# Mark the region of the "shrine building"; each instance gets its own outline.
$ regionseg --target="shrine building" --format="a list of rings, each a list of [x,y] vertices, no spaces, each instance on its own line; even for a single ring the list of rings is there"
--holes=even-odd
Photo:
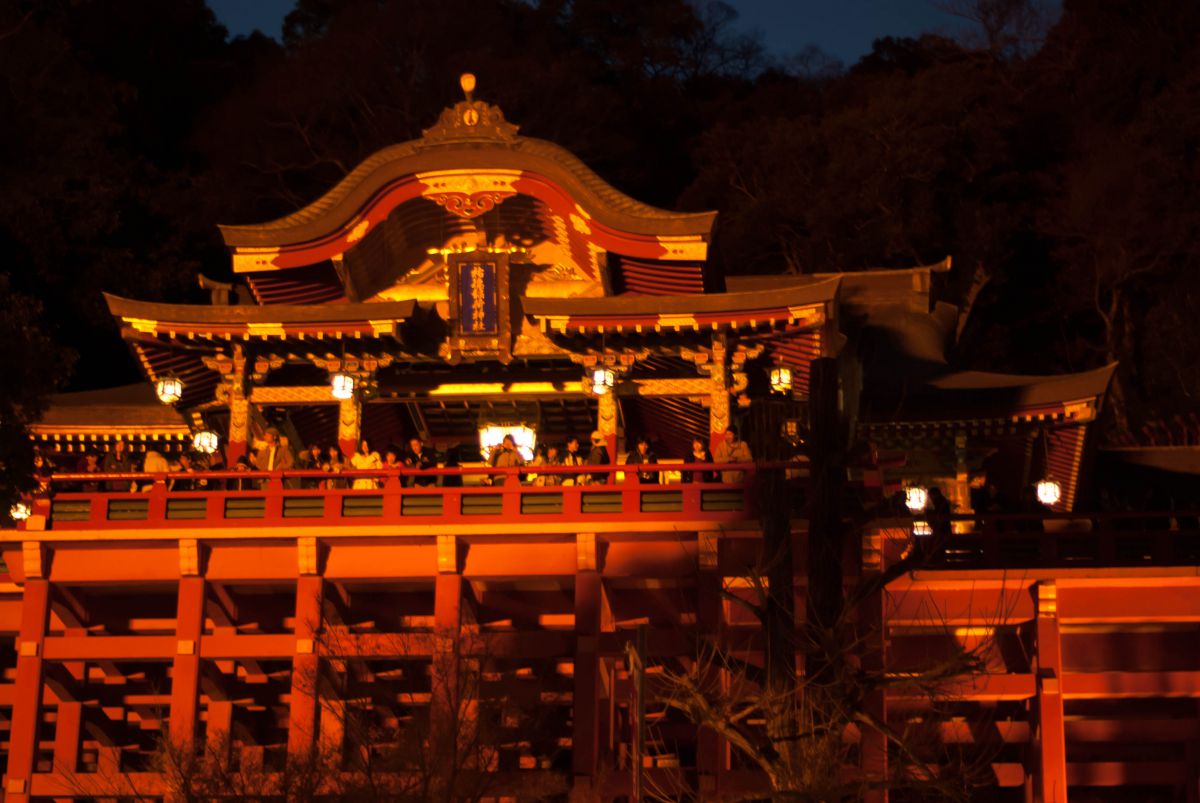
[[[0,724],[6,801],[172,796],[154,751],[164,743],[221,751],[235,766],[276,774],[318,744],[345,764],[360,751],[363,722],[428,751],[466,708],[439,703],[447,686],[473,676],[471,712],[489,711],[487,758],[459,762],[490,778],[484,800],[629,800],[634,754],[651,784],[702,800],[766,790],[765,775],[734,746],[648,700],[646,740],[636,748],[628,644],[646,633],[645,663],[660,670],[694,661],[699,641],[738,645],[748,662],[763,660],[760,625],[732,600],[763,556],[764,517],[783,515],[794,543],[797,626],[806,608],[810,438],[819,395],[832,400],[844,448],[849,586],[887,569],[932,528],[932,497],[944,496],[951,535],[935,562],[894,579],[878,597],[881,660],[899,665],[948,641],[995,640],[986,668],[956,690],[940,734],[946,745],[989,751],[990,801],[1200,800],[1200,549],[1194,516],[1116,517],[1096,512],[1095,431],[1114,366],[1066,376],[1017,376],[958,370],[951,359],[971,306],[952,297],[950,261],[907,269],[744,276],[713,257],[717,214],[660,210],[623,195],[559,145],[521,135],[497,107],[476,98],[468,79],[464,97],[418,139],[379,150],[313,203],[270,223],[220,226],[236,280],[208,281],[212,304],[169,304],[106,296],[114,321],[146,375],[140,385],[56,396],[31,437],[56,470],[0,537],[5,574],[0,580]],[[898,728],[921,712],[919,700],[882,695],[873,710]],[[864,765],[886,766],[888,746],[877,734],[853,732]],[[350,460],[365,439],[381,463],[328,472],[330,446]],[[544,459],[547,446],[565,456],[577,438],[586,470]],[[783,499],[756,492],[765,471],[784,477]],[[429,465],[403,464],[413,439],[420,439]],[[490,458],[509,435],[521,457]],[[635,466],[642,437],[657,464]],[[78,474],[96,454],[98,477]]]

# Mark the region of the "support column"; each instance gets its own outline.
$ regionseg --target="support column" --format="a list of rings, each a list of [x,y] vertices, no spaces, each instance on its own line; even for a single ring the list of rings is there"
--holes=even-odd
[[[618,418],[618,404],[615,389],[603,394],[598,397],[598,409],[597,428],[604,436],[611,462],[617,464]],[[606,481],[615,482],[615,474]]]
[[[861,665],[865,675],[881,677],[886,669],[886,654],[887,638],[885,616],[885,591],[881,588],[863,600],[858,609],[860,640],[862,647]],[[887,739],[883,732],[864,726],[860,728],[861,771],[867,783],[887,781],[888,773]],[[862,553],[862,567],[863,583],[877,579],[882,569],[884,533],[876,528],[870,528],[863,534]],[[864,712],[881,725],[887,725],[887,702],[884,687],[880,685],[867,694],[863,702]],[[863,796],[864,803],[888,803],[888,792],[885,785],[878,788],[870,789]]]
[[[356,392],[352,398],[339,401],[338,433],[338,444],[347,459],[354,455],[357,450],[359,441],[361,437],[361,403]]]
[[[291,684],[288,742],[289,753],[295,757],[308,757],[316,745],[317,718],[319,703],[319,659],[317,639],[321,629],[323,600],[323,578],[316,574],[299,575],[297,582],[294,626],[296,641]]]
[[[1067,803],[1067,794],[1064,712],[1061,681],[1063,675],[1060,632],[1057,614],[1057,589],[1054,581],[1042,581],[1035,586],[1037,613],[1035,634],[1037,737],[1039,756],[1035,786],[1035,799],[1043,803]]]
[[[723,623],[722,576],[719,566],[719,531],[706,532],[698,533],[697,624],[702,641],[710,640],[718,650],[723,648]],[[710,729],[703,728],[698,731],[697,758],[699,793],[700,799],[717,798],[720,793],[723,776],[727,768],[728,745],[720,735]],[[725,684],[724,671],[714,665],[706,669],[707,675],[701,681],[706,684]]]
[[[26,581],[22,599],[21,624],[17,647],[17,664],[4,801],[23,803],[30,799],[30,787],[36,759],[43,684],[43,649],[49,609],[49,582],[41,577],[29,577]]]
[[[599,734],[600,665],[598,653],[598,637],[600,633],[604,601],[601,575],[594,565],[589,569],[579,569],[575,579],[575,615],[576,649],[574,665],[573,726],[572,756],[573,760],[573,800],[586,800],[599,799],[593,785],[597,776],[599,752]]]
[[[198,576],[184,576],[179,580],[176,627],[176,647],[173,665],[169,719],[169,734],[172,745],[178,749],[190,751],[195,745],[198,702],[200,666],[200,639],[203,631],[205,600],[205,579]]]
[[[64,774],[73,774],[79,770],[79,750],[83,705],[77,701],[60,701],[57,709],[55,735],[53,772]]]
[[[726,348],[722,341],[714,340],[712,346],[712,357],[707,366],[711,380],[709,402],[710,424],[710,448],[714,456],[724,439],[724,434],[730,425],[730,398],[726,366]]]
[[[249,414],[250,402],[245,391],[246,377],[245,355],[241,346],[235,343],[233,351],[232,364],[226,379],[226,388],[224,392],[230,413],[228,440],[226,450],[226,466],[232,468],[240,457],[249,455]]]
[[[434,643],[431,667],[431,681],[429,759],[436,783],[449,780],[465,757],[459,755],[460,729],[470,725],[462,715],[464,711],[463,691],[460,676],[463,646],[461,636],[463,591],[463,582],[456,560],[450,571],[442,570],[435,579]],[[441,788],[438,798],[448,794],[450,790]]]

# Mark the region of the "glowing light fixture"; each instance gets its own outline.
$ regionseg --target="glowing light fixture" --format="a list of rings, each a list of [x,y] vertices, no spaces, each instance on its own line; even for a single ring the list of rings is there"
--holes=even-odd
[[[910,512],[915,514],[922,511],[926,508],[928,501],[928,494],[927,489],[921,486],[911,486],[905,489],[905,502],[906,506]]]
[[[780,366],[773,369],[770,374],[770,384],[773,392],[782,393],[788,393],[792,388],[792,372],[790,368]]]
[[[611,391],[615,383],[615,374],[611,369],[605,368],[597,368],[592,373],[591,377],[592,389],[592,393],[598,396],[605,395]]]
[[[162,404],[173,404],[179,401],[182,395],[183,387],[182,381],[173,375],[169,375],[161,378],[157,381],[155,386],[157,397]]]
[[[1056,504],[1060,501],[1062,494],[1061,484],[1052,479],[1046,478],[1037,482],[1036,487],[1036,492],[1038,500],[1043,504],[1047,506],[1052,506]]]
[[[507,435],[511,435],[518,451],[526,461],[531,461],[534,456],[537,438],[535,429],[524,424],[505,425],[501,424],[488,424],[479,427],[479,434],[481,451],[486,456],[490,455],[492,449],[501,444]]]
[[[28,504],[23,501],[17,501],[10,509],[10,517],[15,521],[23,521],[28,519],[31,514],[31,510]]]
[[[354,394],[356,384],[355,379],[352,375],[338,372],[332,375],[331,380],[331,391],[334,398],[340,400],[347,400],[352,398]]]
[[[912,529],[913,535],[919,537],[931,536],[933,533],[931,525],[926,521],[914,521]]]
[[[195,450],[204,454],[212,454],[217,451],[219,443],[219,438],[216,432],[209,430],[204,430],[194,434],[192,443]]]

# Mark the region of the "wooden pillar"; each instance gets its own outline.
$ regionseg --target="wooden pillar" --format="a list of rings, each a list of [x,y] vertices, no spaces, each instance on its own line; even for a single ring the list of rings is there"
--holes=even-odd
[[[249,455],[249,415],[250,403],[245,391],[246,375],[245,364],[246,360],[241,346],[235,343],[233,353],[232,364],[226,379],[226,385],[224,390],[230,414],[228,438],[226,453],[226,465],[231,469],[240,457]]]
[[[17,647],[17,663],[5,790],[4,803],[24,802],[30,800],[30,786],[36,760],[43,685],[43,649],[49,609],[49,582],[41,577],[30,577],[26,580],[22,599],[20,632]]]
[[[594,568],[578,570],[575,580],[575,615],[576,649],[574,665],[573,726],[572,756],[574,783],[573,799],[588,799],[589,794],[594,794],[593,786],[597,775],[599,751],[599,731],[600,667],[598,652],[598,639],[601,628],[604,600],[601,574]]]
[[[604,436],[610,459],[613,464],[618,462],[617,454],[618,438],[618,404],[615,389],[598,396],[598,408],[597,429]],[[605,480],[609,482],[615,482],[615,475]]]
[[[347,459],[354,455],[358,448],[358,444],[361,437],[361,403],[356,393],[352,398],[339,401],[338,433],[338,444]]]
[[[885,616],[886,595],[883,588],[861,601],[858,611],[859,632],[858,641],[862,645],[861,666],[866,675],[882,676],[886,668],[886,652],[887,638]],[[861,770],[866,781],[885,781],[888,774],[887,737],[881,732],[863,725],[860,740]],[[861,546],[862,562],[861,566],[862,582],[871,582],[877,579],[883,568],[884,531],[875,526],[863,531]],[[867,693],[863,702],[864,712],[882,725],[887,723],[886,691],[881,686]],[[888,803],[887,788],[869,789],[863,796],[864,803]]]
[[[1188,740],[1185,744],[1186,777],[1184,795],[1185,803],[1200,803],[1200,739],[1194,738]],[[1198,716],[1200,716],[1200,701],[1193,701],[1193,708]]]
[[[452,571],[442,571],[436,576],[434,594],[434,645],[430,671],[431,677],[429,760],[436,784],[447,781],[464,758],[459,752],[461,728],[470,727],[470,723],[462,721],[464,712],[463,692],[460,675],[463,645],[460,636],[462,620],[463,580],[455,560]],[[439,798],[449,794],[450,789],[438,788]]]
[[[57,709],[54,748],[54,760],[53,771],[57,773],[69,774],[77,772],[79,768],[79,748],[83,706],[79,701],[60,701]]]
[[[701,640],[710,640],[720,649],[723,645],[723,623],[722,576],[719,566],[719,531],[706,532],[698,533],[697,624]],[[720,794],[723,776],[727,768],[728,744],[714,731],[703,727],[697,734],[698,791],[700,799],[716,798]],[[705,683],[725,684],[724,671],[712,665],[706,669]]]
[[[712,345],[712,357],[707,366],[711,380],[709,402],[710,424],[710,448],[714,456],[724,439],[724,434],[730,425],[730,399],[726,363],[726,349],[724,343],[715,339]]]
[[[219,699],[210,693],[210,700],[207,711],[206,730],[206,751],[208,755],[218,757],[223,761],[228,760],[230,754],[233,713],[234,706],[233,701],[226,698]]]
[[[177,598],[176,647],[173,665],[169,719],[169,733],[172,744],[180,749],[191,750],[195,743],[198,701],[200,665],[200,639],[203,631],[205,598],[205,579],[198,576],[186,576],[180,578]]]
[[[1054,581],[1042,581],[1035,586],[1037,614],[1035,635],[1037,734],[1038,758],[1034,797],[1042,803],[1067,803],[1067,785],[1064,712],[1061,682],[1063,676],[1060,632],[1057,614],[1057,589]]]
[[[323,601],[323,578],[315,573],[302,575],[297,579],[294,628],[296,640],[291,685],[288,743],[288,750],[293,757],[304,757],[310,755],[315,746],[319,700],[319,658],[317,640],[321,628]]]

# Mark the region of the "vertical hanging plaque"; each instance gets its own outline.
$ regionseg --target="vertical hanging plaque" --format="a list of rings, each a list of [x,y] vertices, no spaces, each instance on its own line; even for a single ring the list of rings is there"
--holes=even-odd
[[[495,336],[498,332],[498,307],[496,273],[496,263],[474,261],[460,263],[457,267],[458,277],[458,324],[460,334],[464,336]]]
[[[446,345],[448,356],[453,363],[465,357],[491,357],[506,363],[511,359],[511,333],[508,264],[508,255],[476,252],[449,255],[450,337]]]

